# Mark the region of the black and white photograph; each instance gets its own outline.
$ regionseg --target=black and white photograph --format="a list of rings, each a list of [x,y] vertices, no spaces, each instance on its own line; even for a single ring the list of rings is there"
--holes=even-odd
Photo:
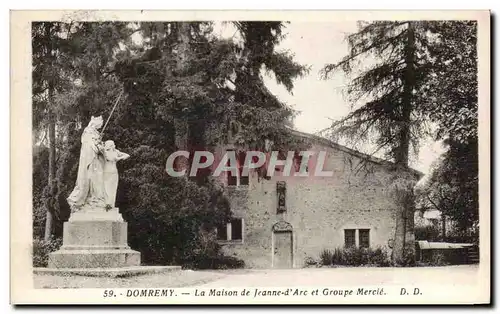
[[[486,304],[490,303],[490,115],[490,11],[313,12],[247,12],[91,11],[19,11],[11,13],[12,59],[12,114],[11,179],[11,302],[42,304],[58,303],[227,304]]]

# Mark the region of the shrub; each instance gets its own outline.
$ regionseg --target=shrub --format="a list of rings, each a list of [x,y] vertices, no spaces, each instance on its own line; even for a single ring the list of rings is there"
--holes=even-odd
[[[322,265],[331,265],[332,263],[332,259],[333,255],[332,251],[325,249],[320,254],[320,261]]]
[[[441,251],[435,251],[437,252],[433,252],[432,256],[431,265],[434,266],[444,266],[448,264],[446,256],[446,253],[445,253]]]
[[[370,250],[369,255],[369,264],[372,265],[382,267],[386,267],[391,266],[391,262],[387,252],[381,248],[377,248],[374,250]]]
[[[48,241],[38,238],[34,238],[33,241],[33,256],[32,254],[33,267],[47,267],[48,265],[49,253],[56,251],[62,246],[62,238],[51,239]]]
[[[345,265],[344,255],[343,250],[339,248],[335,248],[334,252],[333,250],[332,260],[331,258],[332,265]]]
[[[479,244],[479,232],[468,232],[456,230],[451,230],[451,231],[447,233],[447,235],[445,239],[446,242],[457,243],[472,243]]]
[[[416,265],[415,262],[416,261],[415,252],[411,247],[409,244],[408,244],[405,249],[401,258],[396,264],[398,265],[396,266],[407,267],[412,267]]]
[[[348,248],[337,248],[332,251],[328,250],[323,250],[320,255],[320,259],[323,265],[333,265],[356,266],[363,266],[361,265],[371,266],[386,267],[391,265],[387,252],[381,248],[372,249],[370,248],[359,248],[352,247]]]
[[[420,265],[424,264],[427,266],[442,266],[449,265],[466,264],[468,259],[468,249],[432,249],[430,250],[423,250],[422,254],[422,258],[419,262]]]
[[[415,238],[416,241],[420,240],[435,241],[439,239],[439,236],[440,232],[438,228],[432,225],[429,225],[425,226],[419,226],[414,228]]]
[[[231,269],[244,268],[245,264],[243,260],[237,258],[232,256],[228,256],[220,255],[215,258],[213,263],[214,269]]]
[[[123,187],[118,189],[117,204],[125,220],[129,221],[129,246],[141,252],[141,262],[147,265],[178,265],[183,263],[187,260],[193,260],[195,255],[203,255],[216,256],[215,252],[205,251],[215,248],[202,248],[204,244],[200,243],[199,230],[213,228],[224,223],[230,219],[231,215],[229,202],[222,188],[216,182],[204,185],[199,185],[194,181],[166,176],[157,175],[165,172],[162,165],[160,167],[149,160],[135,162],[135,158],[147,158],[143,155],[150,152],[145,147],[143,152],[136,152],[130,151],[130,155],[135,156],[132,168],[127,169],[124,162],[123,179],[119,182]],[[163,160],[162,151],[158,150],[157,160]]]
[[[185,260],[183,264],[183,268],[192,269],[229,269],[244,268],[245,264],[243,260],[230,256],[226,256],[221,254],[214,256],[208,256],[200,255],[194,256],[189,260]]]
[[[305,267],[309,267],[313,266],[315,267],[319,265],[320,263],[316,260],[313,258],[309,256],[307,256],[304,261],[304,263]]]
[[[352,247],[350,248],[345,248],[343,254],[343,258],[345,262],[345,265],[354,266],[359,266],[363,264],[363,254],[364,252],[360,249]]]
[[[201,230],[195,239],[193,249],[185,252],[182,263],[184,268],[197,269],[225,269],[244,268],[245,266],[244,261],[232,256],[225,256],[221,251],[221,247],[217,242],[215,233],[212,231],[207,231]]]

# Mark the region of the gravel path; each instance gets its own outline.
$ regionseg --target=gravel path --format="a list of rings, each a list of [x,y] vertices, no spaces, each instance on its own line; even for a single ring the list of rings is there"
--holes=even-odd
[[[181,270],[183,271],[176,271],[159,274],[144,275],[121,278],[92,277],[76,276],[67,276],[69,277],[46,275],[34,275],[34,287],[37,288],[125,288],[132,287],[137,288],[146,287],[150,288],[161,287],[169,287],[173,288],[197,285],[219,279],[227,275],[221,272],[197,271]]]
[[[126,278],[112,278],[73,276],[69,277],[40,275],[34,275],[35,288],[127,288],[132,287],[137,288],[146,287],[150,288],[163,287],[177,288],[178,287],[261,287],[335,285],[384,284],[388,285],[407,284],[430,284],[451,283],[457,285],[475,285],[478,281],[478,265],[463,265],[462,266],[395,268],[318,268],[275,270],[252,270],[248,269],[219,271],[196,271],[184,270],[158,274],[134,276]]]
[[[351,268],[315,268],[299,269],[277,270],[257,270],[245,273],[236,273],[199,285],[199,287],[262,287],[295,286],[323,286],[334,285],[338,286],[347,285],[377,285],[381,284],[388,285],[415,284],[413,285],[426,284],[436,285],[443,284],[466,285],[476,285],[479,279],[478,265],[462,265],[460,266],[428,267],[398,268],[371,268],[367,267]]]

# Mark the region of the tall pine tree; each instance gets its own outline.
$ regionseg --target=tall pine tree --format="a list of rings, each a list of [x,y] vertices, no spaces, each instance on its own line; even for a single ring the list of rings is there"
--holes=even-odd
[[[412,147],[417,154],[420,140],[429,134],[440,140],[445,139],[449,146],[448,156],[454,161],[457,151],[474,153],[474,149],[464,149],[462,144],[471,142],[474,146],[474,139],[477,135],[477,64],[475,23],[467,21],[380,21],[361,24],[358,32],[348,36],[349,54],[338,63],[325,65],[323,75],[326,79],[334,72],[340,70],[353,77],[346,90],[354,109],[348,116],[335,123],[331,128],[332,134],[339,134],[349,138],[364,141],[370,137],[374,137],[378,146],[376,151],[383,150],[388,158],[394,161],[399,168],[404,169],[408,167]],[[396,220],[395,246],[393,252],[396,261],[401,260],[413,249],[413,233],[414,201],[413,190],[410,183],[398,193],[402,209]],[[474,189],[467,188],[470,193],[474,194]],[[453,147],[453,142],[461,144]],[[369,66],[362,66],[365,61]]]
[[[354,76],[348,85],[347,92],[354,109],[347,117],[335,123],[332,129],[336,133],[363,141],[370,137],[374,137],[378,146],[376,151],[383,150],[388,157],[394,161],[397,167],[404,170],[409,167],[410,146],[417,148],[421,138],[424,119],[418,110],[420,91],[426,84],[430,69],[426,56],[428,39],[426,34],[427,24],[414,21],[378,21],[370,23],[361,23],[358,32],[348,36],[349,52],[340,62],[326,65],[322,71],[324,78],[328,78],[334,71],[341,70],[348,75]],[[413,193],[410,183],[396,188],[401,209],[396,218],[396,229],[394,239],[393,259],[402,263],[406,256],[412,255],[414,237],[413,232]],[[369,56],[375,61],[369,66],[362,66]]]

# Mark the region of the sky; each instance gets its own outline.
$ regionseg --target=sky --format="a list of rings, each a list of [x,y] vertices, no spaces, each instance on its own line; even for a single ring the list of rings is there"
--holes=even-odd
[[[296,62],[310,66],[310,71],[308,75],[295,81],[292,94],[288,93],[284,87],[277,84],[273,78],[265,75],[265,82],[268,88],[280,99],[299,112],[294,121],[295,128],[300,131],[314,134],[330,126],[332,121],[346,116],[352,107],[344,100],[343,91],[349,80],[342,73],[336,74],[332,79],[326,80],[321,79],[319,72],[326,64],[338,62],[349,51],[345,36],[358,30],[356,21],[343,21],[341,22],[292,22],[286,26],[285,32],[287,35],[277,48],[277,50],[290,50],[293,54]],[[432,164],[443,151],[441,144],[428,139],[423,141],[418,156],[413,156],[410,161],[410,166],[428,175]],[[236,30],[229,24],[217,24],[214,31],[223,37],[232,37]],[[365,153],[370,153],[369,148],[365,148]]]

